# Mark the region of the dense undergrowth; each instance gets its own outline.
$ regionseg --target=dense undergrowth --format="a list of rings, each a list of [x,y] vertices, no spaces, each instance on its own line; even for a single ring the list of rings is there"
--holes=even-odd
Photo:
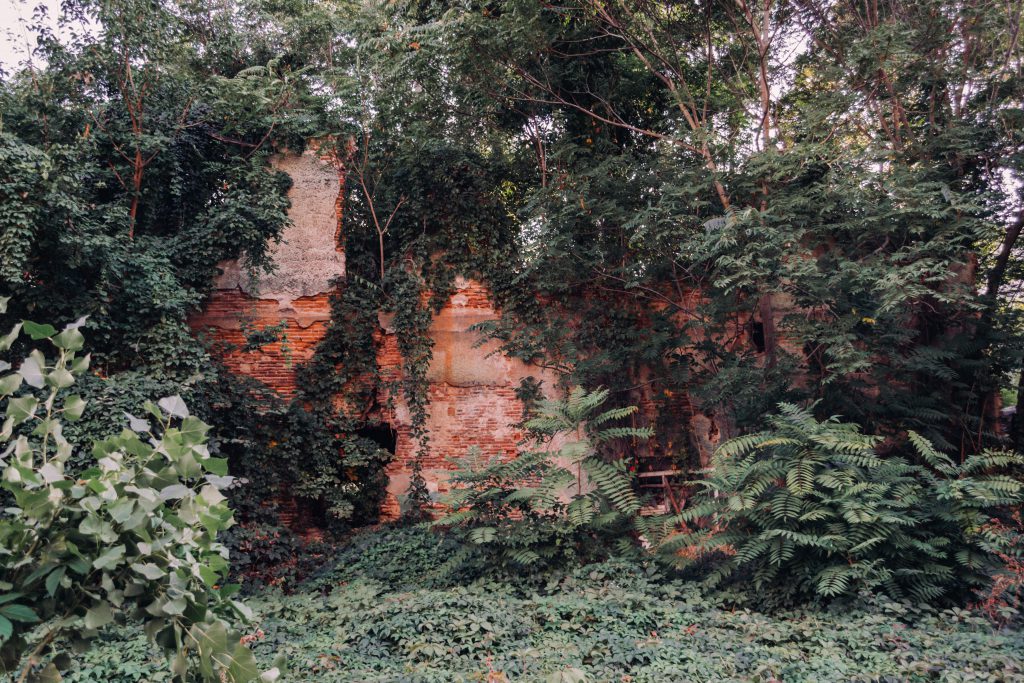
[[[515,576],[485,575],[471,582],[439,571],[454,548],[451,536],[415,527],[361,533],[335,552],[333,564],[289,596],[263,591],[250,602],[258,615],[250,637],[258,659],[265,664],[282,654],[288,662],[287,678],[297,681],[439,681],[616,681],[1013,681],[1024,680],[1024,638],[1015,630],[997,630],[981,614],[964,609],[939,609],[871,596],[834,604],[830,609],[770,606],[737,592],[704,592],[699,584],[668,577],[652,565],[613,559],[559,572]],[[144,635],[131,629],[107,633],[102,644],[82,656],[78,669],[65,680],[81,683],[141,683],[167,680],[163,660],[146,646]]]

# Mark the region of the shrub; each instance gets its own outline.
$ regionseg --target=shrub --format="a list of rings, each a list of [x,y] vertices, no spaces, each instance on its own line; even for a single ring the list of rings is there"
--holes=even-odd
[[[86,401],[67,392],[88,366],[90,357],[79,355],[85,342],[78,322],[59,332],[51,326],[24,321],[0,340],[0,351],[8,351],[23,331],[35,342],[47,341],[57,355],[52,360],[35,348],[16,370],[0,377],[0,405],[6,409],[0,444],[8,444],[0,456],[7,505],[0,524],[0,671],[18,671],[19,682],[34,674],[39,680],[56,681],[71,662],[61,647],[62,642],[84,643],[114,621],[142,620],[146,633],[172,656],[171,670],[177,679],[243,682],[262,677],[252,655],[230,628],[230,620],[249,617],[249,609],[231,597],[237,587],[222,586],[228,570],[228,553],[216,535],[234,522],[220,489],[230,482],[224,460],[211,457],[205,443],[208,426],[190,414],[179,396],[146,404],[147,419],[128,416],[130,428],[94,444],[92,465],[73,477],[65,469],[76,447],[64,435],[63,423],[80,419]],[[264,673],[262,680],[274,680],[276,671]],[[13,367],[3,360],[0,371]]]
[[[748,576],[756,588],[786,587],[798,594],[831,597],[864,589],[880,590],[892,596],[931,600],[980,585],[995,559],[979,531],[996,507],[1020,502],[1021,482],[995,470],[1021,464],[1020,455],[989,452],[968,457],[959,466],[913,432],[909,438],[920,461],[894,456],[882,458],[875,450],[882,438],[861,434],[858,427],[832,418],[819,422],[806,410],[781,403],[781,414],[769,417],[770,430],[725,442],[717,451],[697,501],[674,521],[687,525],[702,521],[704,529],[679,533],[665,541],[661,549],[674,563],[686,565],[710,551],[728,551],[710,577],[712,583],[737,575]]]
[[[231,527],[224,535],[224,542],[231,552],[231,579],[241,584],[243,594],[249,594],[265,587],[275,587],[287,593],[293,591],[307,576],[323,567],[327,560],[335,555],[336,547],[333,543],[313,538],[304,538],[289,528],[268,523],[248,523],[242,522]]]

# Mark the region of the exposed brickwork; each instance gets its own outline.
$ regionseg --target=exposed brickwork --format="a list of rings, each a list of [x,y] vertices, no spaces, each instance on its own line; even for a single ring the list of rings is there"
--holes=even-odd
[[[237,290],[214,290],[203,311],[191,318],[190,325],[199,334],[210,338],[227,368],[236,373],[254,378],[264,383],[285,399],[291,399],[296,393],[296,371],[299,365],[312,357],[316,346],[323,339],[330,316],[329,293],[297,299],[292,302],[293,311],[281,312],[277,301],[255,299]],[[242,328],[242,321],[248,321],[256,330],[285,323],[280,341],[265,345],[255,351],[244,351],[245,337]]]
[[[344,277],[344,259],[331,256],[341,250],[342,183],[310,154],[300,157],[293,155],[279,162],[297,182],[291,195],[293,224],[286,231],[285,244],[273,252],[279,268],[263,289],[248,281],[235,263],[225,264],[225,275],[202,311],[189,322],[197,334],[209,335],[230,371],[257,379],[288,400],[297,394],[296,370],[313,355],[330,322],[331,277]],[[460,278],[446,306],[434,317],[429,333],[434,343],[432,362],[427,374],[429,403],[426,427],[431,438],[422,463],[428,487],[433,494],[444,493],[455,458],[463,457],[475,445],[485,457],[514,458],[524,434],[512,425],[522,418],[522,405],[514,393],[523,378],[532,374],[550,389],[558,383],[548,373],[493,352],[493,343],[477,347],[477,335],[470,326],[500,316],[483,284]],[[393,519],[399,514],[398,496],[405,493],[417,447],[411,435],[411,416],[403,396],[379,397],[377,418],[393,427],[397,435],[395,458],[388,469],[390,483],[382,518]],[[718,437],[715,421],[693,413],[687,395],[652,396],[652,383],[641,380],[629,400],[640,407],[637,424],[655,425],[659,406],[671,405],[671,415],[690,417],[692,445],[703,461]],[[381,314],[377,336],[377,362],[385,383],[402,378],[403,366],[397,338],[388,317]],[[284,323],[282,340],[245,352],[243,324],[258,330]],[[672,443],[662,444],[663,452],[653,443],[645,447],[656,457],[674,449]],[[684,424],[668,439],[685,439],[689,425]],[[284,506],[297,523],[296,511]],[[333,209],[333,220],[322,220]]]
[[[344,252],[340,244],[343,176],[330,154],[318,157],[314,151],[303,154],[287,154],[275,158],[274,164],[292,176],[293,186],[289,192],[291,224],[285,228],[282,242],[272,247],[271,254],[278,271],[260,283],[252,283],[236,261],[221,264],[223,273],[201,312],[191,318],[190,325],[197,333],[208,337],[230,371],[260,380],[287,400],[296,395],[296,369],[312,356],[323,337],[330,319],[331,277],[344,276]],[[258,330],[285,324],[280,340],[252,351],[245,351],[244,323]]]
[[[476,348],[477,334],[468,330],[471,325],[498,316],[486,287],[479,283],[460,279],[447,305],[436,315],[430,333],[434,342],[434,360],[428,373],[429,399],[427,426],[430,436],[430,448],[423,460],[424,474],[431,492],[444,493],[448,473],[455,465],[452,459],[466,455],[471,446],[478,446],[484,456],[514,457],[522,434],[511,425],[522,417],[522,406],[514,393],[520,379],[532,372],[524,364],[501,357],[489,357],[490,347]],[[240,285],[214,290],[202,311],[189,321],[195,332],[209,337],[229,370],[261,381],[286,400],[296,396],[296,371],[301,364],[311,358],[330,321],[330,291],[293,298],[258,298],[246,293]],[[376,416],[397,431],[396,456],[388,470],[392,482],[382,518],[391,520],[399,515],[398,496],[404,493],[417,447],[411,436],[411,417],[402,395],[390,402],[395,408]],[[403,366],[396,335],[383,315],[378,335],[378,366],[385,382],[402,378]],[[282,340],[247,352],[242,324],[259,329],[285,324]],[[294,510],[285,505],[287,521],[295,517]],[[389,405],[387,396],[380,396],[379,405]],[[334,208],[340,214],[340,198]]]
[[[430,333],[434,343],[432,364],[429,373],[427,430],[429,434],[429,447],[422,460],[424,477],[432,493],[443,494],[447,489],[448,472],[456,467],[455,459],[464,457],[474,445],[484,457],[514,458],[524,434],[512,425],[521,419],[523,406],[514,393],[521,378],[539,371],[515,360],[490,356],[491,346],[476,348],[477,334],[468,329],[472,324],[499,316],[486,287],[476,281],[460,280],[447,305],[434,318]],[[391,484],[382,517],[391,520],[399,514],[398,496],[405,492],[418,444],[411,437],[411,417],[402,396],[393,399],[394,409],[380,417],[397,430],[396,457],[388,468]],[[378,363],[385,381],[402,378],[402,360],[396,335],[389,330],[380,341]]]

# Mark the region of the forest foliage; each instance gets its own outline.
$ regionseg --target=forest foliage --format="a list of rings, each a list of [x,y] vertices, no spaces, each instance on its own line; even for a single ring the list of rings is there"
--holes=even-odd
[[[427,371],[433,353],[427,328],[462,274],[487,284],[502,315],[477,329],[506,353],[554,374],[566,400],[538,404],[536,383],[521,386],[537,442],[515,463],[468,470],[457,498],[469,553],[493,547],[510,567],[605,558],[579,551],[591,540],[624,534],[691,571],[773,587],[781,574],[797,576],[796,592],[831,596],[864,588],[924,599],[967,595],[1016,544],[993,533],[1013,526],[1008,506],[1018,504],[1024,418],[1000,422],[1005,398],[1024,404],[1021,234],[1024,229],[1024,84],[1019,5],[988,0],[742,0],[685,4],[655,0],[481,0],[317,1],[65,0],[54,22],[40,8],[25,27],[37,40],[26,62],[5,65],[0,91],[0,288],[10,321],[82,322],[92,360],[75,371],[74,421],[62,426],[61,477],[90,479],[93,445],[116,435],[143,460],[146,442],[122,433],[125,412],[138,416],[147,400],[178,395],[211,429],[205,449],[237,478],[225,494],[240,523],[220,530],[242,576],[281,584],[309,571],[301,539],[280,524],[275,502],[283,490],[301,498],[330,536],[377,519],[389,454],[365,434],[380,426],[368,415],[380,395],[403,393],[421,455],[429,450]],[[304,149],[315,140],[343,175],[346,278],[335,289],[330,327],[312,359],[298,368],[301,390],[291,402],[218,366],[216,349],[188,328],[225,259],[240,259],[255,281],[273,269],[268,252],[287,224],[289,179],[268,163],[273,154]],[[692,507],[676,518],[647,520],[629,484],[629,459],[643,451],[693,473],[713,464]],[[388,386],[372,347],[379,313],[392,314],[404,365],[402,379]],[[407,521],[423,520],[428,496],[417,457],[404,511]],[[78,328],[10,337],[11,358],[30,357],[35,343]],[[711,460],[690,429],[700,417],[725,445]],[[551,482],[572,485],[569,462],[597,485],[558,499]],[[13,417],[31,400],[3,387],[2,408]],[[36,389],[31,363],[5,374]],[[254,348],[277,337],[270,328],[248,330]],[[566,445],[544,445],[551,432],[576,434]]]

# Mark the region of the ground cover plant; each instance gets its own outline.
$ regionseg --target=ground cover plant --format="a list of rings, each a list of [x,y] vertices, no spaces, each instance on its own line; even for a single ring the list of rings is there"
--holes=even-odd
[[[265,664],[281,654],[288,661],[287,680],[410,682],[501,681],[574,682],[760,681],[1024,681],[1024,637],[1015,629],[998,629],[982,612],[860,595],[827,608],[760,606],[743,592],[708,591],[695,582],[672,578],[652,564],[619,559],[532,575],[491,573],[471,579],[439,572],[458,541],[448,535],[419,527],[360,533],[338,552],[334,566],[290,595],[266,591],[249,600],[257,615],[249,637],[258,660]],[[78,683],[167,681],[141,637],[127,630],[109,635],[82,659],[67,679]]]

